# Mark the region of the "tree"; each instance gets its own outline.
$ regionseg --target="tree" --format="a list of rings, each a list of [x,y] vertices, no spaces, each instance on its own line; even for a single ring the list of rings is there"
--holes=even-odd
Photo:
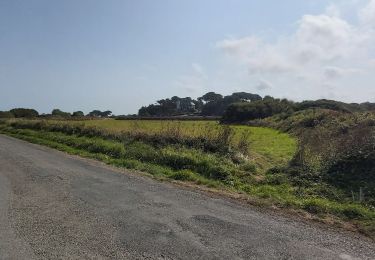
[[[196,112],[196,102],[190,97],[181,98],[177,96],[173,96],[172,98],[162,99],[157,101],[156,104],[152,104],[148,106],[144,106],[139,109],[138,116],[171,116],[175,115],[192,113]]]
[[[89,114],[88,112],[88,116],[93,117],[101,117],[101,111],[99,110],[95,110],[91,111]]]
[[[242,101],[257,101],[262,100],[262,97],[260,95],[256,94],[249,93],[243,92],[236,92],[231,95],[241,100]]]
[[[361,106],[358,104],[349,104],[342,102],[332,100],[320,99],[321,100],[311,101],[304,101],[298,104],[297,106],[297,110],[305,110],[311,108],[320,108],[327,109],[344,112],[348,112],[346,113],[361,111]]]
[[[69,117],[72,115],[68,112],[64,112],[59,109],[53,109],[51,113],[53,115],[51,116],[62,117]]]
[[[201,100],[205,102],[217,102],[219,101],[224,97],[220,94],[218,94],[214,92],[209,92],[204,95],[197,100]]]
[[[105,111],[101,113],[101,117],[107,117],[111,116],[112,112],[113,111],[106,110],[108,111]]]
[[[95,110],[91,111],[88,115],[88,116],[93,117],[109,117],[112,113],[112,112],[108,110],[103,112],[99,110]]]
[[[39,115],[39,114],[36,110],[32,109],[22,108],[16,108],[9,111],[14,115],[14,117],[18,118],[22,118],[24,117],[29,118],[38,117]]]
[[[229,105],[238,102],[252,102],[262,100],[262,97],[258,95],[244,92],[238,92],[231,95],[226,96],[213,92],[208,92],[195,100],[190,97],[181,98],[177,96],[174,96],[170,98],[158,100],[156,103],[148,106],[144,106],[139,109],[138,116],[171,116],[185,114],[199,114],[205,116],[222,116]]]
[[[84,113],[81,111],[76,111],[72,113],[72,116],[75,117],[84,117]]]
[[[151,105],[147,107],[143,106],[139,109],[138,114],[140,116],[141,116],[145,117],[150,116],[149,109],[150,111],[150,107]]]
[[[284,113],[289,113],[294,111],[294,103],[289,101],[285,99],[281,100],[279,99],[275,99],[271,97],[267,97],[267,98],[253,102],[240,102],[231,104],[226,110],[223,116],[223,122],[244,122],[249,120],[260,119],[272,116],[277,114]]]
[[[222,116],[226,110],[231,104],[239,102],[252,102],[262,100],[262,97],[258,95],[244,92],[237,92],[227,96],[223,96],[214,92],[210,92],[197,99],[205,102],[202,107],[201,114],[207,116]]]

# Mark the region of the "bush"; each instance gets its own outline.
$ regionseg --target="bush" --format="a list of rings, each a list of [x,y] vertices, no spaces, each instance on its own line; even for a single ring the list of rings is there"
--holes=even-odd
[[[20,118],[31,118],[38,117],[39,115],[39,114],[36,110],[32,109],[18,108],[16,108],[9,111],[10,112],[15,116],[13,117]]]
[[[183,170],[181,171],[176,172],[170,177],[173,179],[183,181],[195,181],[197,179],[194,173],[188,170]]]
[[[251,162],[247,161],[246,161],[241,164],[241,169],[246,172],[251,173],[255,173],[257,172],[257,168],[255,164]]]
[[[242,102],[231,104],[224,113],[222,121],[225,122],[245,122],[251,120],[257,119],[261,119],[282,113],[291,113],[294,109],[294,104],[288,100],[282,99],[284,100],[269,98],[264,98],[263,100],[259,100],[254,102]]]
[[[51,116],[60,117],[66,118],[71,116],[72,115],[68,112],[61,111],[60,109],[53,109],[51,113],[53,115]]]
[[[353,204],[349,205],[346,205],[340,209],[340,213],[348,219],[361,219],[366,218],[368,214],[366,212],[363,208],[358,205],[354,205]]]

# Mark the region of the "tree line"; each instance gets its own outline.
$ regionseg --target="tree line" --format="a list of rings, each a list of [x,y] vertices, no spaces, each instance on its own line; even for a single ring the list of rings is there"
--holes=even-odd
[[[148,106],[144,106],[139,109],[138,116],[145,117],[163,117],[184,115],[195,116],[215,116],[222,117],[222,122],[245,122],[250,120],[266,118],[278,114],[291,115],[293,112],[310,109],[325,109],[348,113],[370,111],[375,111],[375,103],[347,103],[331,100],[322,99],[313,101],[294,102],[287,99],[280,99],[269,96],[262,97],[257,94],[242,92],[237,92],[226,96],[213,92],[209,92],[204,95],[195,99],[188,97],[182,98],[175,96],[168,98],[159,100],[155,103]]]
[[[188,115],[211,116],[222,116],[228,107],[232,104],[238,102],[250,102],[263,99],[260,95],[243,92],[237,92],[230,95],[226,96],[213,92],[209,92],[196,99],[189,97],[181,98],[177,96],[172,96],[174,97],[159,100],[154,104],[144,106],[139,109],[138,115],[143,117],[154,116],[167,116]]]
[[[84,112],[80,111],[74,111],[73,113],[67,112],[65,112],[59,109],[53,109],[50,114],[39,114],[38,110],[26,108],[15,108],[8,111],[0,111],[0,118],[29,118],[44,117],[65,118],[69,118],[73,117],[74,118],[87,117],[106,118],[111,116],[112,112],[108,110],[104,111],[96,110],[94,110],[85,115]]]
[[[156,103],[146,106],[142,106],[139,110],[137,116],[144,118],[159,118],[175,116],[179,116],[222,117],[222,122],[231,123],[241,123],[252,120],[265,118],[277,115],[281,115],[286,117],[294,112],[311,109],[325,109],[347,113],[371,111],[375,111],[375,103],[368,102],[359,104],[355,103],[347,103],[331,100],[322,99],[313,101],[296,102],[286,99],[280,99],[269,96],[261,97],[260,95],[246,92],[236,92],[230,95],[224,96],[218,93],[213,92],[209,92],[195,99],[188,97],[181,98],[177,96],[156,101]],[[82,111],[76,111],[72,113],[66,112],[59,109],[53,109],[50,114],[40,114],[34,109],[20,108],[16,108],[9,111],[0,111],[0,118],[45,117],[75,118],[84,117],[104,118],[113,117],[112,112],[108,110],[106,111],[94,110],[85,115]],[[118,116],[121,118],[127,116]]]

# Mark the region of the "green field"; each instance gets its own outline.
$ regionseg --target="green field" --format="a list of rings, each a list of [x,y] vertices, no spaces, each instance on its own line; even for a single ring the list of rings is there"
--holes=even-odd
[[[8,131],[15,132],[19,135],[40,139],[46,139],[50,141],[86,150],[94,150],[112,156],[107,146],[111,147],[113,143],[103,143],[100,139],[115,141],[114,149],[124,145],[126,153],[120,149],[124,158],[131,158],[144,162],[180,169],[190,169],[194,163],[206,165],[198,171],[201,175],[205,175],[204,167],[221,166],[226,175],[234,175],[242,183],[253,182],[256,175],[258,180],[262,179],[270,168],[287,166],[289,161],[293,158],[297,148],[297,143],[296,139],[287,134],[269,128],[229,125],[222,125],[215,121],[142,120],[115,120],[111,119],[91,120],[23,120],[14,119],[7,121]],[[82,145],[74,144],[73,138],[77,138],[77,143],[82,142]],[[132,150],[136,151],[137,155],[128,151]],[[151,151],[157,151],[153,156]],[[156,159],[160,154],[162,158]],[[63,135],[73,136],[68,138]]]
[[[272,166],[283,165],[287,164],[292,158],[296,150],[297,144],[296,140],[289,135],[269,128],[244,126],[229,126],[234,129],[233,144],[237,143],[243,134],[247,134],[250,143],[249,150],[249,155],[259,166],[267,168]],[[115,120],[110,119],[106,120],[92,120],[80,121],[86,126],[93,126],[105,129],[112,132],[134,131],[152,133],[157,133],[171,128],[175,128],[179,129],[182,135],[193,136],[203,136],[217,130],[219,123],[214,121],[178,121],[144,120]]]

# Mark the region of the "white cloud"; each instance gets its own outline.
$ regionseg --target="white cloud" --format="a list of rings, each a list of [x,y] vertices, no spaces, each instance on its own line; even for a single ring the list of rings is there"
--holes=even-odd
[[[238,58],[243,59],[246,61],[247,57],[255,54],[257,49],[261,46],[261,40],[258,38],[254,36],[249,36],[251,37],[246,37],[238,39],[234,38],[227,39],[217,42],[216,47],[223,50],[226,53],[231,56],[234,56]]]
[[[302,63],[307,63],[313,61],[333,61],[331,60],[342,58],[349,54],[350,50],[355,44],[353,37],[355,33],[352,27],[345,21],[338,17],[325,15],[312,16],[314,15],[304,15],[299,23],[299,27],[291,42],[295,47],[292,51],[296,55],[295,58]]]
[[[217,43],[217,47],[222,50],[228,55],[248,64],[250,73],[281,73],[295,71],[300,65],[304,65],[315,61],[332,61],[336,59],[343,58],[350,54],[353,48],[357,47],[357,43],[360,39],[353,28],[345,21],[338,17],[323,14],[315,16],[311,15],[304,15],[300,21],[297,31],[292,35],[287,38],[281,38],[275,43],[269,44],[254,36],[237,39],[226,39]]]
[[[263,79],[261,79],[259,83],[256,87],[256,89],[260,91],[265,90],[272,88],[273,85],[269,82]]]
[[[325,89],[324,85],[334,80],[338,82],[330,96],[340,92],[340,85],[349,89],[348,84],[353,84],[353,79],[362,75],[371,74],[371,64],[375,64],[375,21],[375,0],[370,0],[366,6],[353,11],[358,13],[358,23],[352,23],[341,17],[341,9],[335,5],[329,5],[321,15],[303,15],[297,23],[295,31],[289,35],[278,37],[273,43],[255,35],[251,35],[241,38],[228,38],[216,43],[216,47],[241,66],[246,66],[250,77],[259,77],[273,81],[277,84],[284,83],[290,84],[289,89],[293,88],[298,84],[299,88],[309,88],[318,91]],[[375,75],[367,86],[363,86],[367,91],[375,80]],[[300,84],[302,79],[305,85]]]
[[[255,36],[251,36],[237,39],[235,38],[226,39],[217,43],[216,47],[220,49],[229,56],[236,59],[242,63],[247,64],[249,73],[251,74],[260,73],[281,73],[291,70],[289,63],[285,61],[284,57],[280,54],[279,50],[279,46],[269,45],[264,42],[259,38]]]

